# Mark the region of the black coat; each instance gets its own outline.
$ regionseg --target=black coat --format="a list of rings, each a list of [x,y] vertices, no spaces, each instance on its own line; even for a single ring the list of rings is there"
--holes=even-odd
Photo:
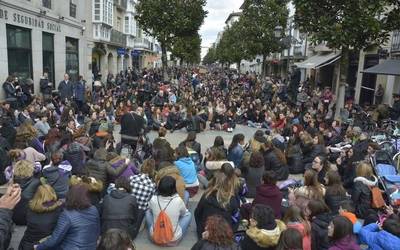
[[[289,169],[290,174],[297,174],[304,173],[305,167],[303,160],[303,154],[301,150],[301,148],[299,144],[291,146],[291,147],[288,151],[287,158]]]
[[[8,209],[0,208],[0,249],[8,249],[9,244],[11,240],[12,232],[12,226],[13,224],[12,219],[12,215],[13,211]]]
[[[52,88],[51,84],[49,87],[49,79],[43,78],[41,79],[40,80],[40,90],[42,94],[47,95],[51,95],[52,93]]]
[[[54,210],[50,212],[42,213],[38,213],[34,212],[30,209],[28,209],[27,216],[27,227],[24,234],[23,238],[22,238],[19,246],[19,250],[32,250],[34,245],[35,245],[42,239],[52,234],[53,231],[57,223],[60,214],[62,210],[60,206]]]
[[[327,205],[330,209],[332,213],[337,214],[340,207],[341,202],[350,199],[345,194],[343,195],[338,195],[330,194],[329,189],[328,187],[326,194],[325,195],[325,201]]]
[[[58,89],[61,100],[70,99],[72,98],[73,94],[73,84],[71,80],[68,81],[68,83],[63,80],[63,81],[60,82],[58,86]]]
[[[16,90],[13,84],[14,83],[8,82],[4,82],[3,85],[3,89],[5,93],[5,98],[16,98]]]
[[[354,184],[353,188],[352,199],[355,205],[355,212],[358,218],[365,219],[369,214],[369,213],[372,208],[371,206],[372,196],[370,189],[370,187],[376,186],[378,182],[376,178],[375,177],[371,180],[367,179],[363,177],[358,177],[354,179]]]
[[[110,194],[105,196],[103,201],[102,208],[102,226],[101,230],[104,234],[108,229],[115,228],[122,229],[129,233],[133,240],[136,236],[136,232],[139,230],[133,226],[136,225],[138,211],[138,205],[135,197],[128,193],[124,191],[118,190],[113,190]]]
[[[288,178],[289,174],[289,170],[288,166],[279,159],[274,149],[270,149],[266,151],[263,153],[265,165],[265,170],[267,171],[271,170],[275,172],[277,180],[285,180]]]
[[[311,244],[312,250],[326,250],[329,248],[328,227],[330,222],[332,218],[330,214],[328,213],[324,213],[316,216],[312,219],[311,226]]]
[[[306,153],[303,152],[304,157],[303,159],[303,163],[305,164],[309,164],[313,162],[314,158],[320,155],[326,156],[326,149],[324,145],[318,144],[317,145],[313,145],[311,148],[311,151],[310,151]]]
[[[120,130],[121,138],[121,143],[130,145],[135,144],[136,146],[137,138],[137,137],[141,135],[144,131],[146,123],[145,122],[144,118],[134,113],[125,113],[121,118],[121,132]]]
[[[199,239],[201,239],[201,236],[204,231],[206,221],[209,216],[216,215],[220,215],[226,219],[226,221],[230,223],[235,232],[238,227],[239,218],[235,221],[233,221],[232,216],[238,217],[240,204],[238,197],[232,197],[229,204],[227,208],[223,208],[218,202],[215,193],[207,196],[203,195],[198,204],[194,212],[197,229],[197,234]]]
[[[13,218],[14,223],[18,225],[26,225],[27,221],[26,219],[26,215],[28,210],[28,206],[29,202],[33,197],[37,189],[37,188],[40,184],[40,180],[37,178],[32,177],[30,178],[25,178],[21,179],[16,177],[14,177],[14,182],[20,185],[22,191],[21,194],[21,199],[15,207],[14,209]]]

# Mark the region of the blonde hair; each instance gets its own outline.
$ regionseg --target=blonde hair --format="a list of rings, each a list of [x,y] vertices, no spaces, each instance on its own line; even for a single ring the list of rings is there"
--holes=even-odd
[[[8,153],[9,157],[10,157],[11,161],[15,161],[19,159],[21,157],[22,151],[21,149],[12,149],[14,150],[10,150]]]
[[[37,189],[33,197],[29,202],[29,206],[31,210],[37,213],[44,213],[53,211],[61,205],[63,203],[60,201],[58,201],[57,196],[54,190],[50,185],[46,184],[41,184]],[[45,206],[44,203],[54,202],[49,206]]]
[[[73,175],[70,179],[70,186],[80,185],[81,184],[86,186],[89,192],[101,192],[103,189],[103,182],[92,177],[88,177],[84,176],[80,177]]]
[[[356,169],[356,176],[359,177],[369,178],[369,177],[373,176],[373,172],[372,168],[370,164],[365,162],[359,163]]]
[[[233,181],[226,177],[226,175],[222,172],[216,172],[211,180],[207,189],[205,192],[205,197],[209,197],[211,195],[215,193],[218,203],[224,208],[225,208],[229,205],[231,197],[235,195],[236,186],[238,184],[234,181]]]
[[[14,171],[14,176],[24,178],[28,178],[33,176],[34,170],[34,164],[26,160],[21,160],[17,162],[16,162],[13,169]]]

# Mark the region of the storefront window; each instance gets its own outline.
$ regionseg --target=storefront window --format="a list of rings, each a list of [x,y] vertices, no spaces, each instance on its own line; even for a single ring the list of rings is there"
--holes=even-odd
[[[8,64],[8,71],[10,75],[15,75],[23,80],[28,78],[33,79],[32,68],[32,61],[31,38],[31,30],[18,27],[17,26],[7,25],[7,42]]]
[[[49,81],[53,83],[53,87],[55,86],[54,75],[54,35],[50,33],[43,32],[42,37],[43,58],[43,73],[47,73]]]
[[[74,81],[78,80],[79,72],[79,44],[78,39],[77,39],[66,37],[66,73],[69,74],[71,80]]]

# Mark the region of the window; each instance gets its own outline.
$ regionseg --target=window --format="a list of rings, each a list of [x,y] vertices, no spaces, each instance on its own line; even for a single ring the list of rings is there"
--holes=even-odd
[[[70,0],[70,10],[69,10],[70,12],[70,16],[74,18],[76,18],[76,11],[77,7],[76,4],[74,4],[73,0]]]
[[[79,43],[78,39],[70,38],[71,37],[66,37],[66,73],[69,74],[71,80],[74,81],[78,80],[79,72]]]
[[[129,23],[129,16],[125,16],[124,23],[124,33],[128,34],[130,33],[129,26],[130,26]]]
[[[42,0],[42,3],[43,7],[50,9],[51,9],[51,0]]]
[[[47,73],[49,81],[53,83],[53,87],[55,87],[54,74],[54,35],[50,33],[44,32],[42,34],[42,40],[43,60],[43,73]]]
[[[122,31],[121,22],[121,18],[119,17],[117,17],[117,23],[116,27],[118,31]]]
[[[6,26],[7,40],[8,68],[9,75],[15,75],[22,79],[33,79],[32,64],[31,34],[31,30],[22,28],[16,26],[8,25]]]

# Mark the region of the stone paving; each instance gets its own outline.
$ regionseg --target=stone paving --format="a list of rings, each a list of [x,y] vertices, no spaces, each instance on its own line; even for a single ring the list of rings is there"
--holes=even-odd
[[[212,145],[216,136],[222,136],[225,142],[227,148],[231,142],[232,138],[235,133],[243,133],[245,136],[245,140],[248,141],[255,133],[256,129],[243,126],[238,126],[233,133],[229,133],[222,131],[215,131],[207,130],[197,135],[197,140],[202,146],[202,152]],[[188,250],[194,245],[197,240],[195,222],[193,217],[189,230],[182,241],[178,246],[173,248],[177,250]],[[135,240],[135,243],[137,250],[149,250],[166,249],[164,248],[158,247],[150,242],[147,231],[143,229]],[[175,147],[186,138],[187,133],[183,130],[172,133],[168,133],[166,137],[173,147]],[[10,248],[18,249],[19,242],[23,235],[25,227],[19,226],[15,228]],[[189,210],[193,213],[195,209],[203,191],[201,191],[194,197],[193,197],[189,203]],[[148,136],[152,142],[157,136],[156,132],[151,132]],[[116,140],[119,141],[119,128],[117,125],[114,135]]]

